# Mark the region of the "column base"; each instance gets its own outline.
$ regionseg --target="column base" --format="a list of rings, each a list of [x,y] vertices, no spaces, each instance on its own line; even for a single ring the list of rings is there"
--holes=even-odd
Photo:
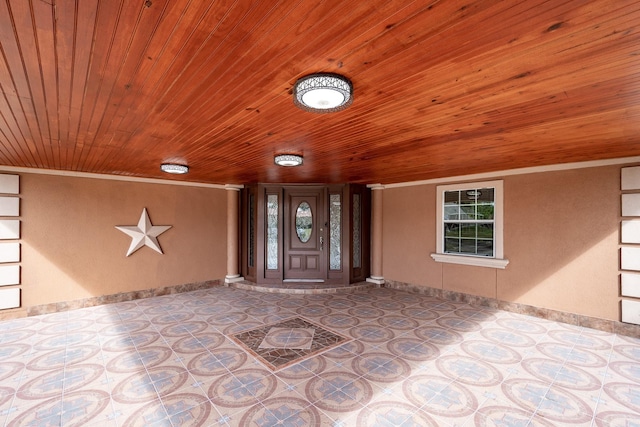
[[[385,283],[385,279],[382,277],[374,276],[370,276],[372,277],[366,278],[366,282],[374,283],[375,284],[382,285]]]
[[[227,275],[225,278],[225,283],[229,284],[230,283],[234,283],[242,281],[244,281],[244,277],[243,277],[238,274],[236,275]]]

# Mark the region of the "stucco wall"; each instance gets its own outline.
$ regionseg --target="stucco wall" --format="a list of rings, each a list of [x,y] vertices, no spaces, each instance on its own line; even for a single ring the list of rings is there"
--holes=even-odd
[[[459,292],[610,320],[620,320],[618,264],[620,209],[620,166],[603,167],[510,176],[504,177],[504,253],[510,262],[505,270],[438,263],[429,256],[436,250],[436,184],[384,189],[383,272],[385,278],[401,282]]]
[[[22,307],[26,307],[85,298],[224,278],[226,261],[226,191],[219,189],[143,183],[20,173],[22,237]],[[145,206],[153,225],[169,225],[173,227],[158,237],[163,255],[145,246],[126,258],[131,238],[114,227],[118,225],[136,225]]]

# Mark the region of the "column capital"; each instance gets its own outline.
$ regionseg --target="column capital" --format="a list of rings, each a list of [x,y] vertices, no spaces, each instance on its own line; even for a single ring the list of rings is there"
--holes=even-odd
[[[225,190],[232,190],[239,191],[244,188],[244,185],[230,184],[225,184],[224,186]]]
[[[367,184],[367,187],[371,189],[372,191],[375,190],[382,190],[386,187],[385,186],[379,183],[375,184]]]

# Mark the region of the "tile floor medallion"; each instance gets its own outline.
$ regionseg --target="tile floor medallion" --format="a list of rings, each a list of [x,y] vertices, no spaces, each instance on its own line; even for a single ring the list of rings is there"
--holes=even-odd
[[[510,427],[539,426],[640,427],[640,339],[462,303],[386,288],[364,289],[345,294],[278,294],[219,287],[0,322],[0,427],[200,427],[367,427],[371,426],[454,427]]]
[[[235,334],[230,337],[244,349],[259,360],[272,371],[276,371],[325,351],[352,340],[334,331],[329,330],[299,317],[296,317]]]

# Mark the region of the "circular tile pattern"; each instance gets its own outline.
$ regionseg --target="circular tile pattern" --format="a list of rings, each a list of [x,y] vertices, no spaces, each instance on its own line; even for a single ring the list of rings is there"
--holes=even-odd
[[[541,343],[536,346],[537,350],[544,354],[546,356],[559,361],[565,361],[572,364],[590,368],[595,367],[603,367],[607,365],[607,361],[602,357],[598,355],[581,348],[577,348],[572,345],[557,343]]]
[[[29,381],[21,386],[17,393],[18,398],[27,400],[44,399],[62,395],[63,387],[65,393],[76,390],[89,384],[101,376],[104,371],[104,367],[96,364],[77,364],[79,365],[69,366],[48,372],[37,377]]]
[[[248,315],[244,313],[228,313],[229,309],[228,307],[225,313],[218,314],[210,317],[207,319],[207,323],[215,327],[221,327],[240,323],[244,321],[248,318]]]
[[[420,307],[409,307],[411,308],[402,309],[401,312],[406,317],[417,320],[424,321],[434,320],[440,316],[440,314],[432,310]]]
[[[177,337],[188,336],[196,334],[205,330],[209,327],[209,323],[202,321],[190,321],[165,327],[160,331],[161,335],[171,337]]]
[[[333,371],[331,372],[324,372],[308,381],[305,388],[305,392],[307,399],[320,409],[335,412],[348,412],[359,409],[370,401],[373,395],[373,390],[370,384],[364,379],[350,372],[345,372]]]
[[[355,372],[368,380],[387,383],[405,380],[404,379],[411,374],[411,368],[405,361],[385,353],[370,353],[356,358],[352,362],[352,367]]]
[[[633,414],[615,411],[610,411],[604,412],[598,414],[595,420],[596,425],[599,427],[622,427],[640,425],[640,414],[637,413]]]
[[[360,319],[369,319],[378,318],[384,315],[386,313],[382,310],[371,307],[356,307],[350,308],[347,312],[351,315]]]
[[[323,305],[331,309],[344,310],[355,307],[358,304],[354,301],[343,298],[339,299],[333,298],[324,302]]]
[[[551,383],[567,388],[578,390],[595,390],[600,389],[602,384],[596,377],[581,369],[560,361],[538,358],[530,358],[523,361],[522,365],[525,370],[535,377],[543,381]]]
[[[452,312],[458,307],[455,305],[444,301],[431,299],[429,300],[420,302],[418,306],[431,310],[441,312]]]
[[[572,331],[555,330],[549,332],[548,335],[561,342],[574,345],[578,347],[590,350],[606,350],[612,347],[611,345],[605,341],[597,337]]]
[[[331,314],[333,315],[324,316],[319,319],[319,321],[321,324],[330,328],[342,329],[357,326],[360,322],[356,317],[348,315],[342,314]]]
[[[429,375],[415,375],[406,380],[403,384],[403,392],[406,398],[413,404],[429,413],[451,417],[461,417],[471,415],[477,407],[477,401],[472,392],[462,385],[447,378]]]
[[[208,393],[210,400],[216,405],[228,408],[239,408],[249,406],[264,400],[270,396],[275,390],[277,386],[277,379],[267,371],[262,369],[242,369],[237,371],[223,375],[214,381],[209,388]]]
[[[41,320],[37,317],[27,317],[23,318],[20,318],[7,321],[0,323],[0,332],[13,331],[20,329],[24,329],[32,327],[37,325]]]
[[[491,341],[511,347],[530,347],[535,345],[535,341],[526,335],[512,330],[499,328],[486,328],[480,332],[482,336]]]
[[[277,372],[278,377],[290,380],[300,380],[310,378],[317,374],[321,373],[326,368],[327,364],[326,358],[323,356],[315,356],[290,366]]]
[[[24,370],[25,366],[22,362],[3,362],[0,366],[0,381],[10,378]]]
[[[82,362],[96,355],[100,352],[100,348],[96,346],[78,346],[67,349],[66,348],[50,351],[36,358],[30,360],[27,366],[28,370],[51,370],[58,369],[78,363]]]
[[[493,386],[499,384],[503,378],[499,371],[486,362],[467,357],[456,355],[439,357],[436,361],[436,366],[443,374],[463,384],[479,386]]]
[[[315,317],[324,316],[328,315],[332,313],[332,309],[321,305],[313,304],[315,305],[309,305],[299,308],[295,310],[298,314],[309,317]]]
[[[227,313],[230,309],[229,305],[223,304],[213,304],[213,305],[195,308],[194,313],[198,315],[205,315],[209,316],[219,314]]]
[[[394,333],[388,329],[378,326],[370,324],[363,325],[351,328],[349,332],[353,337],[362,341],[374,343],[385,342],[390,340],[394,337]]]
[[[479,309],[471,308],[457,308],[453,313],[457,316],[461,318],[475,321],[480,322],[484,322],[496,320],[496,316],[493,314]]]
[[[15,390],[13,388],[7,387],[1,387],[0,385],[0,407],[1,407],[6,403],[12,400],[14,397]]]
[[[150,322],[145,320],[135,320],[115,325],[111,325],[101,329],[100,332],[101,335],[112,336],[120,335],[129,334],[148,328],[150,326]]]
[[[518,405],[546,419],[562,423],[585,423],[591,421],[593,414],[590,406],[581,399],[568,391],[557,387],[553,387],[549,388],[548,382],[521,378],[514,378],[503,382],[502,389],[505,396]]]
[[[640,414],[640,399],[636,398],[640,395],[640,385],[626,383],[614,382],[605,384],[603,388],[606,394],[620,404]]]
[[[499,326],[520,332],[535,334],[542,334],[547,332],[547,329],[534,321],[527,321],[518,319],[510,318],[502,318],[495,321]]]
[[[147,346],[157,341],[161,336],[156,332],[149,332],[145,331],[131,334],[132,335],[121,335],[110,339],[102,345],[102,349],[106,351],[116,352],[129,351]]]
[[[303,399],[283,397],[268,399],[256,405],[245,411],[238,425],[245,426],[276,426],[280,425],[297,426],[319,426],[321,421],[321,416],[318,410],[311,406]]]
[[[440,353],[438,347],[432,344],[424,342],[421,339],[413,338],[400,337],[402,338],[397,338],[387,343],[387,349],[394,355],[410,361],[425,361],[437,358]]]
[[[43,420],[38,417],[42,414],[48,414],[51,419],[60,416],[61,425],[70,425],[81,426],[86,425],[100,414],[110,403],[109,394],[103,391],[95,390],[84,390],[67,393],[66,392],[61,401],[60,397],[55,397],[47,400],[31,408],[27,408],[16,418],[7,425],[13,427],[32,425],[42,425]],[[77,410],[72,411],[64,410],[65,407],[72,407]]]
[[[143,312],[150,316],[160,315],[173,312],[179,312],[182,308],[182,304],[167,304],[161,303],[156,299],[143,299],[138,301],[139,306],[145,306],[149,304],[154,306],[152,306],[144,309]]]
[[[554,427],[557,425],[539,418],[531,419],[531,413],[512,406],[486,406],[477,411],[474,420],[474,425],[478,427],[512,426],[550,427]]]
[[[617,345],[613,347],[615,351],[620,354],[635,361],[640,362],[640,347],[633,345]]]
[[[205,396],[191,393],[179,393],[164,398],[160,401],[153,401],[143,406],[135,412],[124,422],[123,427],[136,427],[150,424],[149,420],[163,420],[166,416],[165,407],[169,410],[173,408],[189,408],[171,415],[170,420],[166,420],[165,424],[153,424],[156,425],[180,425],[199,426],[206,421],[210,414],[212,407]]]
[[[156,399],[158,395],[164,396],[176,391],[185,384],[189,378],[189,374],[184,368],[176,366],[160,366],[148,369],[146,372],[139,372],[131,375],[118,383],[113,389],[111,394],[114,400],[121,403],[140,403]]]
[[[404,426],[437,427],[439,424],[422,411],[419,410],[415,407],[405,403],[390,401],[372,403],[358,413],[357,422],[357,426]]]
[[[475,358],[493,363],[506,364],[518,363],[522,360],[522,356],[514,350],[504,345],[489,341],[473,340],[463,341],[460,346],[466,353]]]
[[[208,333],[200,333],[193,336],[187,336],[180,339],[172,345],[173,350],[180,353],[199,353],[207,349],[211,350],[216,348],[223,344],[226,338],[221,334],[213,332]]]
[[[28,329],[19,330],[7,332],[3,332],[2,335],[1,343],[3,347],[8,344],[14,343],[27,340],[30,337],[35,335],[36,333],[35,331]],[[52,326],[57,326],[56,324]]]
[[[96,333],[88,331],[86,332],[77,332],[61,336],[55,336],[45,339],[33,345],[36,350],[51,350],[81,345],[85,345],[96,337]]]
[[[637,383],[640,383],[640,367],[637,362],[627,361],[617,361],[609,363],[609,368],[618,374],[628,379]]]
[[[364,344],[359,341],[350,341],[350,342],[343,344],[324,353],[324,355],[330,359],[336,359],[334,358],[343,359],[350,358],[363,353],[365,348]]]
[[[477,331],[481,329],[480,323],[467,319],[463,319],[459,317],[455,316],[444,316],[436,319],[436,323],[446,328],[452,329],[456,331],[463,332],[472,332]]]
[[[0,354],[0,361],[3,360],[10,359],[16,356],[23,354],[28,351],[32,347],[26,344],[12,343],[14,344],[2,345],[2,351]]]
[[[415,329],[413,332],[417,337],[426,340],[437,345],[444,345],[462,342],[463,338],[459,333],[434,325],[428,325]]]
[[[409,318],[405,316],[391,315],[380,317],[377,321],[381,326],[386,327],[397,330],[409,330],[417,328],[419,324],[416,320]]]
[[[167,324],[182,323],[187,321],[194,317],[195,314],[190,312],[179,312],[175,313],[171,313],[159,315],[151,319],[152,324]]]
[[[245,310],[246,313],[252,316],[263,316],[277,314],[283,311],[282,309],[276,306],[270,305],[259,305],[254,307],[250,307]]]
[[[247,355],[243,351],[236,348],[217,348],[215,350],[201,354],[193,358],[188,364],[189,371],[198,375],[210,376],[219,375],[227,372],[227,370],[235,370],[244,364],[247,360]]]
[[[131,352],[123,353],[108,362],[107,367],[108,372],[121,373],[130,373],[135,372],[156,366],[165,361],[173,354],[170,348],[159,346],[148,346],[137,351]]]
[[[384,300],[380,300],[382,301],[375,301],[371,303],[374,307],[384,310],[389,311],[400,310],[406,308],[406,304],[403,303],[398,301]]]

